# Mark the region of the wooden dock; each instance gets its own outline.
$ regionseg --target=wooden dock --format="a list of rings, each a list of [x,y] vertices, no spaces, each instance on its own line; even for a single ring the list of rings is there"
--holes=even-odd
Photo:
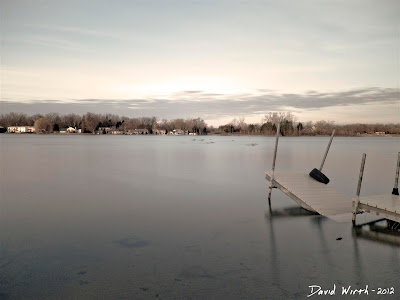
[[[339,222],[349,222],[351,219],[354,227],[356,223],[356,215],[363,212],[374,213],[379,216],[395,222],[400,222],[400,198],[398,190],[399,173],[400,165],[400,151],[398,155],[394,188],[391,195],[389,194],[365,197],[360,197],[361,186],[366,158],[365,152],[362,157],[356,196],[353,200],[340,193],[327,185],[329,178],[321,181],[321,177],[315,177],[313,173],[315,171],[320,174],[327,156],[335,131],[333,131],[319,170],[314,169],[310,174],[296,173],[275,173],[275,167],[280,129],[280,124],[278,123],[272,167],[272,172],[265,172],[265,178],[270,182],[269,186],[268,201],[271,209],[271,196],[273,188],[278,188],[284,193],[304,208],[310,211],[313,211]]]
[[[296,173],[278,173],[274,175],[273,186],[279,189],[302,207],[310,211],[314,211],[338,222],[350,222],[356,201],[356,197],[352,199],[338,192],[327,185],[318,182],[311,178],[308,174]],[[358,206],[357,213],[373,213],[381,217],[398,222],[400,222],[400,195],[384,194],[382,195],[360,197]],[[265,178],[271,182],[271,172],[265,172]]]
[[[365,197],[360,197],[361,186],[363,177],[364,169],[366,158],[366,154],[363,152],[356,196],[353,200],[352,204],[353,208],[353,214],[352,218],[353,226],[357,225],[356,224],[356,215],[363,212],[374,213],[377,215],[396,222],[400,222],[400,197],[398,191],[398,184],[400,164],[400,153],[399,151],[397,161],[394,187],[391,195],[389,194],[380,195]]]
[[[329,186],[319,182],[310,177],[308,174],[296,173],[276,173],[274,177],[272,184],[279,189],[293,200],[304,208],[311,211],[315,211],[322,215],[339,222],[350,222],[351,220],[353,210],[351,198],[345,196]],[[271,181],[272,173],[265,172],[265,178],[269,181]]]
[[[400,222],[400,196],[391,194],[383,194],[385,195],[380,195],[364,197],[360,197],[358,206],[357,213],[362,212],[374,213],[378,216],[391,220],[398,222]],[[354,197],[352,206],[354,211],[354,204],[357,200]]]

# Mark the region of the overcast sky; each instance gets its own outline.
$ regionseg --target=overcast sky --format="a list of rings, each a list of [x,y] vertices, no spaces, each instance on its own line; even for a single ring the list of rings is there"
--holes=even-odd
[[[333,120],[339,123],[370,122],[400,122],[400,20],[400,1],[345,0],[341,1],[246,1],[194,0],[92,1],[33,1],[1,0],[1,113],[12,111],[31,113],[55,111],[61,113],[109,112],[129,116],[157,116],[161,118],[190,117],[203,117],[209,124],[219,125],[239,116],[245,117],[247,122],[259,122],[264,114],[270,111],[292,111],[300,121]]]

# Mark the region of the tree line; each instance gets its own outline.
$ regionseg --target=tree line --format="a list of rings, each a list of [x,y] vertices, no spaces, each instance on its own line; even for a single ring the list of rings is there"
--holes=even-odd
[[[277,130],[276,124],[280,123],[280,133],[284,136],[300,136],[304,135],[309,136],[330,135],[335,128],[336,131],[335,136],[354,136],[370,134],[389,134],[400,135],[400,123],[396,123],[384,124],[380,123],[370,124],[355,123],[351,124],[335,124],[334,121],[327,121],[323,120],[315,122],[298,122],[296,116],[289,112],[271,112],[262,118],[261,123],[251,124],[247,124],[243,118],[236,118],[226,125],[219,126],[219,130],[226,134],[251,135],[275,135]]]
[[[161,129],[167,132],[177,129],[192,132],[199,134],[206,134],[208,126],[202,118],[192,118],[186,119],[180,118],[169,120],[163,119],[159,121],[157,117],[144,117],[132,118],[111,114],[98,114],[89,112],[83,115],[71,114],[61,115],[57,113],[39,114],[30,115],[12,112],[0,115],[0,125],[6,128],[12,126],[35,126],[36,132],[43,133],[51,133],[58,132],[62,128],[72,127],[77,129],[81,129],[83,133],[94,133],[98,132],[100,128],[109,128],[123,132],[138,129],[147,129],[151,135],[155,129]]]
[[[354,136],[366,134],[400,134],[400,123],[394,124],[363,124],[359,123],[351,124],[336,124],[332,121],[302,122],[298,122],[296,116],[289,112],[272,112],[267,114],[262,118],[260,123],[246,123],[243,117],[235,118],[230,122],[224,125],[218,127],[208,126],[204,120],[200,118],[190,118],[186,119],[180,118],[168,120],[166,119],[159,120],[156,116],[148,117],[141,117],[133,118],[111,114],[97,114],[89,112],[83,115],[71,114],[62,115],[57,113],[39,114],[28,115],[23,113],[12,112],[0,115],[0,126],[7,128],[10,126],[35,126],[36,132],[45,133],[59,132],[61,128],[65,128],[72,127],[80,130],[84,133],[98,133],[99,129],[107,127],[122,132],[126,132],[137,129],[147,129],[151,135],[155,129],[160,129],[169,132],[175,129],[179,129],[190,132],[201,134],[242,135],[275,135],[277,128],[276,124],[280,123],[280,133],[284,136],[306,136],[329,135],[336,128],[336,136]]]

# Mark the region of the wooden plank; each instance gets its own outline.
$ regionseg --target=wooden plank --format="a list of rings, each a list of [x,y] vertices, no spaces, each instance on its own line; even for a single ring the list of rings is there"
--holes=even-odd
[[[365,167],[366,153],[363,153],[362,158],[361,166],[359,176],[358,184],[357,188],[356,197],[354,200],[353,208],[352,221],[354,227],[356,223],[356,216],[358,212],[359,206],[359,199],[361,188],[362,181],[363,177],[364,167]]]
[[[388,194],[384,194],[382,195],[378,195],[363,197],[359,197],[359,203],[358,210],[365,211],[365,212],[374,213],[380,216],[400,223],[400,196],[396,195]]]
[[[273,185],[277,187],[292,199],[305,208],[316,211],[320,214],[328,217],[340,222],[348,222],[351,220],[352,208],[352,203],[351,199],[341,194],[329,186],[312,179],[308,174],[298,173],[274,173]],[[267,180],[271,181],[271,173],[266,172],[265,175]]]

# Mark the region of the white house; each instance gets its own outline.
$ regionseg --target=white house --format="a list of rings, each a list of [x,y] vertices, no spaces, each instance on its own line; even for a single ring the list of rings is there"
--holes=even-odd
[[[107,134],[111,132],[113,130],[109,127],[99,127],[98,130],[99,133],[105,133]]]
[[[7,131],[10,133],[31,133],[35,132],[35,128],[32,126],[11,126],[7,128]]]
[[[111,134],[118,135],[124,134],[124,132],[119,130],[113,130],[112,129]]]
[[[166,130],[164,129],[153,129],[153,134],[158,135],[164,135],[166,134]]]
[[[77,130],[76,129],[72,127],[68,127],[66,130],[67,133],[76,133]]]
[[[149,133],[148,129],[136,129],[132,132],[136,135],[145,135],[149,134]]]
[[[175,129],[171,132],[170,133],[170,134],[175,135],[184,135],[185,133],[186,132],[181,129]]]
[[[18,132],[18,126],[11,126],[7,127],[7,132],[12,133]]]

